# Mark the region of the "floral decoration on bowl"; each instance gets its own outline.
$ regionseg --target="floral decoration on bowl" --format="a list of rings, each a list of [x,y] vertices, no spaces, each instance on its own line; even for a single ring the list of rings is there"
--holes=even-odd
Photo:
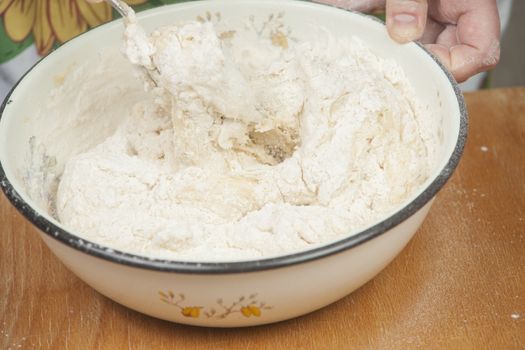
[[[203,306],[196,303],[189,303],[186,298],[185,294],[181,293],[177,294],[170,290],[166,291],[159,291],[159,296],[161,301],[178,309],[182,316],[190,318],[207,318],[224,319],[232,315],[239,314],[246,318],[255,317],[261,317],[265,311],[273,309],[268,305],[263,301],[257,299],[258,294],[254,293],[247,296],[240,296],[237,300],[227,303],[221,298],[217,299],[214,306],[208,307]]]

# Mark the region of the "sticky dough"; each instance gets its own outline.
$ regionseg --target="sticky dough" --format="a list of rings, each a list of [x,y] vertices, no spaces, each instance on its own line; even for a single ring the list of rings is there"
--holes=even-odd
[[[306,41],[280,41],[239,30],[233,35],[220,35],[211,23],[189,22],[159,29],[148,35],[134,35],[128,30],[126,48],[130,61],[148,66],[155,74],[156,86],[150,85],[147,96],[137,100],[130,115],[123,118],[116,132],[95,147],[68,160],[58,188],[57,213],[62,223],[84,238],[116,249],[157,258],[205,261],[228,261],[259,258],[299,251],[352,234],[377,222],[395,210],[411,196],[429,176],[436,140],[429,128],[429,113],[424,113],[402,70],[396,63],[377,57],[357,38],[335,38],[325,33]],[[145,52],[150,59],[141,62]]]

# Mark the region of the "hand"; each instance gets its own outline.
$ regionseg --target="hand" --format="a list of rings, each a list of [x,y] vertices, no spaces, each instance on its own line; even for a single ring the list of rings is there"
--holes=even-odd
[[[415,40],[419,40],[438,57],[441,61],[452,73],[457,81],[461,82],[478,73],[492,68],[498,63],[500,54],[500,26],[496,0],[427,0],[404,0],[316,0],[316,2],[324,3],[344,8],[366,12],[386,8],[386,26],[391,37],[398,42],[403,43]]]

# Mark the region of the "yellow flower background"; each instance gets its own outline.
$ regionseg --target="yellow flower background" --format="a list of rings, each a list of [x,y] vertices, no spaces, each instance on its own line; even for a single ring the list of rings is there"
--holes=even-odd
[[[42,55],[49,53],[55,43],[62,43],[92,27],[102,24],[112,19],[113,13],[109,5],[105,3],[92,4],[82,0],[0,0],[0,14],[3,18],[4,29],[8,37],[14,42],[21,42],[32,34],[38,53]],[[127,4],[134,5],[143,4],[149,0],[126,0]]]

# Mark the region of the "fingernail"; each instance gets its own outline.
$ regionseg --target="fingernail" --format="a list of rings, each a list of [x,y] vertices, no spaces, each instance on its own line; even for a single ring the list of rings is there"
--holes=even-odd
[[[386,17],[388,30],[392,38],[397,41],[402,43],[419,39],[423,33],[425,27],[428,9],[428,5],[426,0],[390,0],[386,2]]]
[[[418,36],[419,32],[418,27],[418,21],[417,17],[411,14],[406,14],[402,13],[394,15],[391,19],[392,22],[389,27],[391,28],[391,35],[395,36],[397,40],[402,42],[414,40]]]
[[[415,16],[410,14],[398,14],[394,16],[394,21],[395,21],[400,24],[408,24],[413,23],[411,24],[415,25],[417,24],[417,20]]]

